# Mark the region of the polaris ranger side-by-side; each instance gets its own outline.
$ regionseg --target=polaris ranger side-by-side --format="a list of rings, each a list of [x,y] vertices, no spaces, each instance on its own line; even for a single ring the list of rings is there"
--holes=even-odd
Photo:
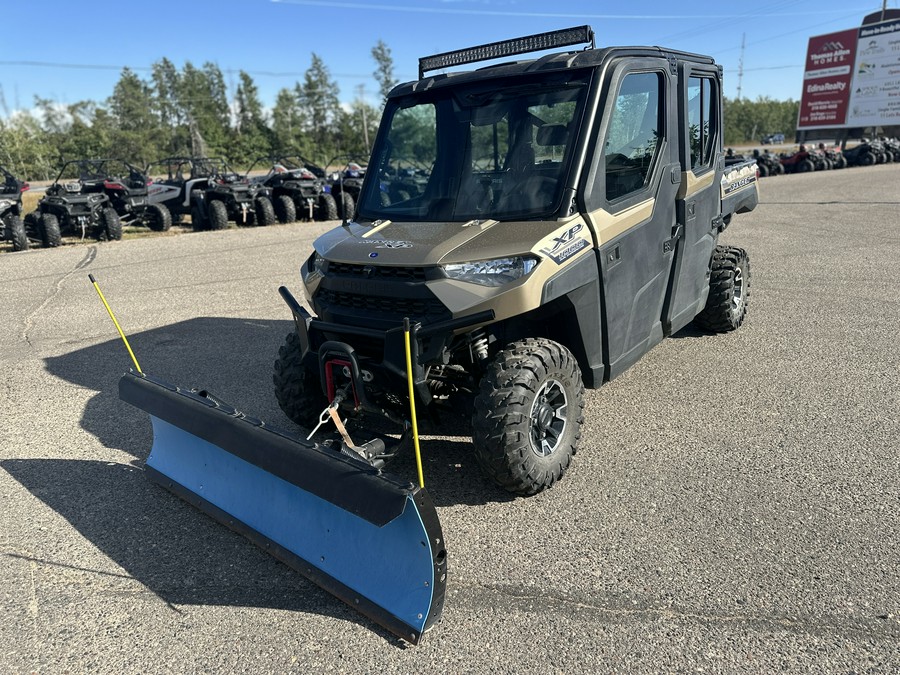
[[[13,251],[27,250],[30,244],[28,234],[22,219],[22,193],[30,188],[28,183],[18,179],[4,167],[0,165],[0,241],[10,241]]]
[[[426,77],[424,72],[498,56],[493,45],[420,60],[421,79],[397,86],[389,96],[353,220],[319,238],[302,269],[302,282],[316,316],[310,314],[283,288],[296,322],[274,365],[275,393],[284,412],[302,426],[315,426],[323,407],[336,400],[347,413],[382,413],[404,423],[408,416],[403,321],[411,320],[415,397],[424,411],[457,400],[469,403],[476,458],[495,482],[514,493],[533,494],[555,483],[565,472],[582,432],[582,387],[597,387],[623,372],[659,341],[693,321],[709,331],[730,331],[742,324],[749,299],[750,263],[743,249],[717,245],[734,214],[752,210],[758,201],[756,165],[752,160],[725,168],[722,140],[722,69],[709,57],[657,48],[592,48],[474,70]],[[417,166],[418,191],[383,190],[398,160]],[[520,39],[517,53],[547,48],[539,37]],[[590,28],[573,29],[592,43]]]
[[[249,176],[255,167],[265,163],[271,167],[266,174],[252,179],[255,182],[270,189],[276,218],[282,223],[294,222],[298,218],[309,220],[335,220],[338,216],[338,209],[333,196],[326,190],[324,180],[325,174],[324,170],[300,155],[284,155],[257,159],[248,172]]]
[[[120,240],[122,236],[122,224],[110,197],[110,182],[109,165],[115,160],[99,159],[80,159],[65,162],[56,178],[39,202],[35,211],[26,216],[26,230],[39,229],[46,246],[60,246],[62,234],[79,236],[83,239],[89,235],[100,241]]]
[[[173,222],[180,222],[185,215],[190,215],[193,229],[197,231],[210,229],[219,230],[227,228],[229,220],[241,225],[269,225],[275,222],[274,208],[267,188],[232,170],[225,161],[219,158],[171,157],[159,160],[150,165],[149,172],[157,177],[150,188],[149,197],[151,202],[165,205],[171,213]]]
[[[120,398],[150,413],[155,437],[144,471],[153,480],[244,535],[314,582],[403,639],[416,644],[441,616],[447,586],[448,550],[435,507],[425,487],[416,421],[444,407],[469,411],[476,457],[489,475],[507,490],[528,496],[550,486],[564,474],[581,436],[584,385],[595,388],[621,373],[662,339],[694,321],[709,331],[733,331],[745,320],[751,271],[745,251],[717,243],[735,213],[756,207],[756,167],[752,161],[725,168],[722,146],[721,69],[708,57],[643,47],[594,49],[592,31],[586,26],[422,58],[419,80],[396,87],[389,96],[354,214],[345,209],[341,226],[319,238],[301,272],[314,317],[283,287],[279,289],[296,320],[275,364],[275,393],[284,413],[314,433],[289,433],[237,410],[201,389],[186,390],[141,372],[138,364],[119,381]],[[584,43],[592,48],[448,75],[424,76],[437,68]],[[383,465],[412,439],[419,482],[389,473]],[[401,434],[380,436],[363,423],[374,414],[400,423]]]

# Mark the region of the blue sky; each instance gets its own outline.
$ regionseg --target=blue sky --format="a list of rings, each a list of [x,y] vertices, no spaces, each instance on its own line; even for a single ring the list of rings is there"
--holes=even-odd
[[[88,3],[75,0],[34,0],[4,5],[4,37],[0,44],[0,83],[7,110],[32,108],[35,94],[65,104],[87,99],[101,101],[109,96],[123,66],[129,66],[148,79],[150,64],[166,56],[180,68],[187,59],[197,65],[213,60],[222,68],[233,93],[239,68],[253,75],[265,107],[273,105],[277,91],[302,79],[313,51],[322,58],[340,87],[343,102],[363,94],[370,103],[379,103],[370,49],[380,38],[390,47],[399,80],[414,79],[420,56],[533,33],[589,23],[594,29],[598,46],[653,44],[711,55],[725,68],[726,96],[736,97],[742,35],[746,42],[743,57],[742,95],[754,99],[762,94],[778,99],[799,98],[808,37],[858,26],[865,14],[881,9],[881,0],[760,0],[750,3],[706,2],[692,3],[652,0],[613,3],[594,0],[272,0],[200,0]],[[888,8],[897,8],[900,1],[888,0]]]

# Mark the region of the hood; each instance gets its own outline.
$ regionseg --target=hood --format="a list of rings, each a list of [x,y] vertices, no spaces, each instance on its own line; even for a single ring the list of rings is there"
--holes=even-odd
[[[329,260],[346,263],[406,266],[422,266],[489,259],[530,253],[539,241],[560,226],[557,220],[537,221],[519,221],[474,220],[466,222],[404,222],[376,221],[370,226],[353,222],[330,231],[316,240],[314,247],[317,253]]]

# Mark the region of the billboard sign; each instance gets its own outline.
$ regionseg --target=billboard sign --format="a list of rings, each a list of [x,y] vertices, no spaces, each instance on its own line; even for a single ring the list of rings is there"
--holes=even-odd
[[[798,125],[800,129],[859,127],[894,125],[900,124],[900,20],[893,20],[810,38],[809,42]]]

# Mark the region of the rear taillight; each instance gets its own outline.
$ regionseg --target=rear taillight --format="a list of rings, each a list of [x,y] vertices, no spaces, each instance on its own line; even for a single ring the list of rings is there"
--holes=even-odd
[[[125,190],[125,186],[118,182],[108,181],[104,181],[104,188],[112,190]]]
[[[26,183],[23,183],[20,189],[21,192],[29,191],[30,187],[29,183],[25,182]]]

